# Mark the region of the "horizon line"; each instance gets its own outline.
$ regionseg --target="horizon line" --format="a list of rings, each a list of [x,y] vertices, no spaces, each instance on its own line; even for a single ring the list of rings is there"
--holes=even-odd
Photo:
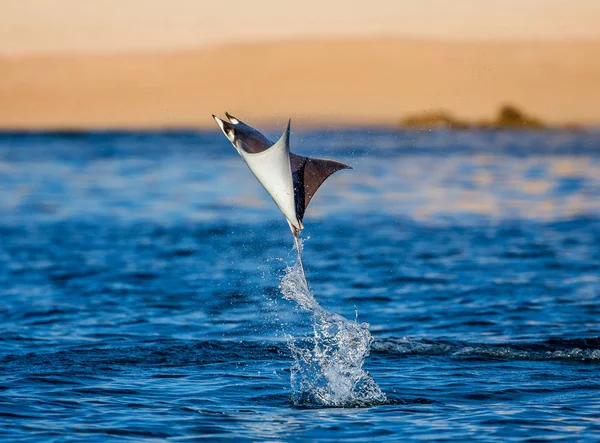
[[[600,44],[600,34],[596,36],[542,37],[497,37],[431,36],[423,36],[407,34],[375,33],[367,35],[346,34],[332,35],[327,34],[316,35],[246,38],[173,45],[156,45],[152,46],[134,45],[128,47],[118,48],[99,47],[86,49],[74,48],[39,50],[7,50],[0,47],[0,58],[63,56],[94,56],[171,54],[195,52],[225,48],[234,47],[312,43],[348,43],[366,41],[404,41],[414,43],[460,45],[503,45],[508,46],[531,45],[593,44]]]

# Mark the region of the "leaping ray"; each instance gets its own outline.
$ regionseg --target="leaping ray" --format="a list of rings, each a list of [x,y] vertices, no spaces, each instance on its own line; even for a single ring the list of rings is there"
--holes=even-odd
[[[347,165],[337,161],[304,157],[291,153],[289,143],[291,121],[289,121],[286,129],[278,141],[274,143],[267,139],[263,134],[226,112],[229,122],[212,115],[224,134],[230,141],[242,157],[258,180],[271,196],[287,220],[295,237],[303,227],[302,223],[307,206],[318,189],[327,178],[337,171],[344,169],[352,169]]]

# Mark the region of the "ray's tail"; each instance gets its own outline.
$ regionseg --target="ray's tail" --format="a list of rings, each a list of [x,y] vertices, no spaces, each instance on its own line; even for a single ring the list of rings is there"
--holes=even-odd
[[[308,287],[308,282],[307,284],[306,276],[302,260],[302,248],[303,246],[302,241],[300,238],[300,231],[298,231],[294,230],[293,233],[295,246],[297,253],[297,264],[306,282],[306,286]]]

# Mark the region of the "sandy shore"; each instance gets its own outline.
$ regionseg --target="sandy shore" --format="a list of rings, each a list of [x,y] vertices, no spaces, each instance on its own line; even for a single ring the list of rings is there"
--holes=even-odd
[[[575,122],[585,124],[600,124],[600,42],[484,43],[418,41],[405,39],[370,39],[365,40],[310,41],[247,44],[201,48],[195,51],[163,53],[8,56],[0,58],[0,128],[201,127],[214,127],[211,114],[227,111],[256,123],[280,125],[290,115],[297,124],[312,126],[336,124],[395,125],[407,114],[428,110],[447,109],[459,116],[474,119],[491,117],[501,103],[514,103],[530,113],[552,123]]]

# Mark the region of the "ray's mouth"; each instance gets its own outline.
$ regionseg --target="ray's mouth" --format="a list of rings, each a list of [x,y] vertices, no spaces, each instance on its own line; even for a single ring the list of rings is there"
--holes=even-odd
[[[240,120],[235,117],[227,112],[225,112],[225,116],[227,117],[228,121],[226,121],[222,119],[214,114],[212,114],[213,119],[217,122],[217,123],[223,129],[229,124],[233,125],[237,125],[240,124]]]

